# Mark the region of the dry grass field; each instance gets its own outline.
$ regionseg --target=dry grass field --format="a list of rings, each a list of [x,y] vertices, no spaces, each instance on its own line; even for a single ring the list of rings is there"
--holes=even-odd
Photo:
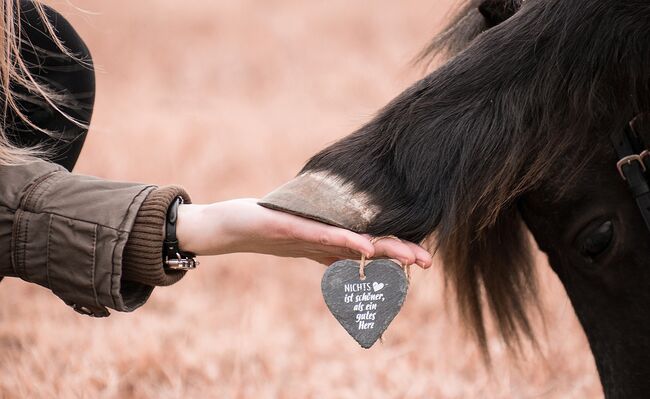
[[[546,328],[539,324],[542,352],[515,361],[496,339],[490,341],[495,363],[490,373],[482,365],[476,347],[467,337],[445,300],[440,270],[415,271],[406,304],[385,335],[384,342],[368,350],[360,349],[328,312],[320,294],[321,266],[309,261],[246,255],[203,258],[200,268],[172,287],[156,289],[150,301],[136,312],[97,320],[78,315],[47,290],[11,278],[0,283],[0,398],[435,398],[601,398],[602,393],[589,347],[563,289],[540,254],[539,265]],[[311,154],[356,128],[424,72],[408,63],[446,18],[452,1],[328,0],[214,0],[194,1],[150,0],[72,1],[82,12],[63,0],[50,2],[72,20],[91,49],[98,67],[98,94],[91,132],[76,171],[111,179],[185,185],[197,203],[240,197],[260,197],[293,176]]]

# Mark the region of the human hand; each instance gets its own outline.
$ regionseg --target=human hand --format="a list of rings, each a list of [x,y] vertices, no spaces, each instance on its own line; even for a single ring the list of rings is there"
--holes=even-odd
[[[192,252],[198,255],[214,255],[241,252],[248,252],[268,254],[285,257],[304,257],[328,265],[339,259],[358,258],[363,254],[368,258],[378,258],[382,257],[395,259],[406,265],[415,264],[427,269],[431,264],[431,256],[426,250],[415,244],[395,239],[381,240],[373,244],[368,235],[361,235],[350,231],[286,213],[268,209],[258,205],[256,199],[238,199],[205,205],[184,204],[178,208],[177,236],[181,250]]]

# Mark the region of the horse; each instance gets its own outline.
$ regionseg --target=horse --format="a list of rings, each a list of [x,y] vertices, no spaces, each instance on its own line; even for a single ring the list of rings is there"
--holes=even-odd
[[[606,398],[650,397],[650,232],[644,220],[650,210],[647,204],[646,159],[650,124],[644,114],[650,110],[650,2],[610,0],[470,0],[461,5],[452,21],[420,55],[425,62],[443,56],[445,62],[389,102],[367,124],[314,155],[295,178],[261,199],[261,205],[377,236],[391,235],[419,243],[431,236],[461,316],[489,360],[484,322],[489,313],[505,343],[516,350],[524,342],[535,342],[535,332],[529,314],[538,292],[531,247],[536,241],[563,285],[588,339]]]

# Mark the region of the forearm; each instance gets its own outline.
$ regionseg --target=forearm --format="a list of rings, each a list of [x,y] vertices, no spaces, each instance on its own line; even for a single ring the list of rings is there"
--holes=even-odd
[[[59,166],[43,161],[36,161],[30,164],[14,166],[0,166],[0,244],[3,250],[0,259],[0,275],[15,276],[48,288],[68,304],[89,309],[97,316],[108,315],[107,307],[122,311],[134,310],[146,301],[154,285],[167,285],[180,277],[165,274],[162,262],[162,232],[168,198],[178,195],[187,196],[180,188],[158,188],[154,186],[110,181],[84,176],[71,174]],[[152,255],[151,263],[146,262],[149,251]],[[157,260],[153,261],[153,252],[157,252]]]
[[[178,211],[177,236],[181,250],[201,255],[214,255],[241,252],[252,252],[287,257],[305,257],[327,265],[340,258],[360,258],[362,253],[368,258],[373,256],[394,258],[405,264],[416,263],[425,268],[431,264],[431,256],[423,249],[414,244],[393,240],[383,240],[373,245],[368,237],[350,231],[286,213],[268,209],[258,205],[256,199],[239,199],[204,205],[181,205]]]

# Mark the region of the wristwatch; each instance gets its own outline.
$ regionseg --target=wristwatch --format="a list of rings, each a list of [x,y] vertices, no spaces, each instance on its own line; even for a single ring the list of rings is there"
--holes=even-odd
[[[176,227],[178,212],[178,208],[183,202],[183,198],[179,196],[173,200],[168,209],[165,228],[165,238],[163,244],[163,264],[166,269],[175,270],[188,270],[195,269],[199,264],[193,253],[180,250],[178,240],[176,236]]]

